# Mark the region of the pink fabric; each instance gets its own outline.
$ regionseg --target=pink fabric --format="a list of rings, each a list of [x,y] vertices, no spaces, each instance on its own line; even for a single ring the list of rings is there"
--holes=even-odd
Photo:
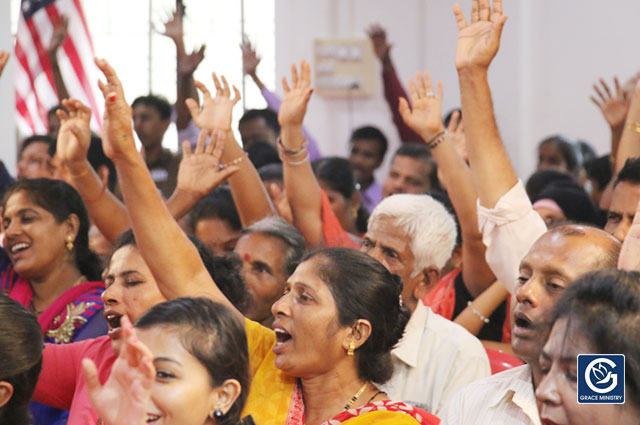
[[[90,358],[96,364],[99,378],[101,383],[105,383],[110,373],[112,365],[117,358],[112,348],[110,337],[105,336],[69,344],[45,344],[42,369],[34,395],[32,400],[57,408],[70,410],[68,425],[81,425],[96,424],[98,419],[90,400],[82,374],[82,358]]]
[[[540,208],[546,208],[556,212],[564,214],[562,210],[556,202],[551,199],[546,198],[538,200],[532,206],[533,209]]]
[[[68,304],[73,302],[84,294],[89,292],[95,288],[104,287],[104,283],[99,281],[87,282],[74,286],[66,291],[60,296],[38,317],[38,321],[44,333],[50,330],[57,328],[58,324],[55,319],[60,316],[63,321],[66,316],[66,309]],[[9,297],[17,301],[27,309],[31,308],[30,307],[33,295],[33,291],[29,281],[21,277],[16,282],[9,292]]]
[[[422,299],[423,305],[430,307],[433,312],[449,320],[453,320],[453,315],[455,307],[455,280],[462,270],[461,267],[450,272],[442,278],[434,288],[426,295]]]

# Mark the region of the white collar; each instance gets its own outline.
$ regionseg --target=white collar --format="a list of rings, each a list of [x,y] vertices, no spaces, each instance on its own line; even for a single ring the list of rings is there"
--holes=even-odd
[[[539,416],[534,391],[531,368],[526,363],[525,365],[514,368],[504,372],[510,375],[509,379],[504,379],[502,385],[493,392],[493,396],[489,398],[489,406],[494,407],[503,402],[511,402],[518,406],[534,423],[539,423]],[[534,418],[538,418],[537,422]]]
[[[418,363],[418,358],[420,351],[421,341],[427,321],[432,312],[430,308],[425,306],[421,301],[418,301],[417,306],[406,326],[404,334],[402,338],[395,348],[390,352],[397,358],[411,367],[416,367]]]

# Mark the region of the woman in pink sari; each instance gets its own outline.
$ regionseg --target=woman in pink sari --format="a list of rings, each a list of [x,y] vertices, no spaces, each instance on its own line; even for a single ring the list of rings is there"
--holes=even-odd
[[[106,334],[108,328],[102,314],[103,304],[101,297],[105,285],[100,280],[101,268],[99,259],[88,247],[89,219],[82,199],[75,189],[63,181],[44,179],[28,179],[17,182],[8,189],[3,204],[4,249],[0,249],[0,291],[5,293],[37,316],[45,342],[63,344]],[[31,408],[36,424],[54,424],[66,417],[66,412],[40,405],[33,404]]]

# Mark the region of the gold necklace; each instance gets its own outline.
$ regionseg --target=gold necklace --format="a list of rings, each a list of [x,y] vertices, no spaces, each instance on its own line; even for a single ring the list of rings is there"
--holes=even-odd
[[[349,410],[350,408],[353,404],[365,390],[368,384],[368,382],[366,382],[359,390],[350,400],[346,405],[345,404],[344,410]]]

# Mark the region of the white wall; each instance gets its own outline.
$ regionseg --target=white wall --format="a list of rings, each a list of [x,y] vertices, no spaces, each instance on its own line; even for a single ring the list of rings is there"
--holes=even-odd
[[[0,160],[2,160],[11,174],[15,175],[16,157],[16,138],[13,115],[14,105],[14,93],[11,81],[13,81],[13,64],[14,60],[12,56],[9,61],[4,70],[0,83]],[[11,35],[11,23],[9,9],[10,3],[3,0],[0,4],[0,50],[9,51],[13,50],[13,45]]]
[[[557,132],[589,141],[603,154],[609,151],[609,130],[599,111],[589,100],[592,84],[600,75],[610,80],[615,73],[624,80],[640,68],[640,55],[634,56],[640,29],[636,22],[640,12],[640,2],[636,0],[610,0],[605,3],[593,0],[506,0],[503,7],[509,18],[503,33],[501,49],[491,69],[490,78],[499,127],[521,178],[528,176],[535,166],[535,146],[544,136]],[[418,70],[428,69],[433,77],[443,81],[445,91],[444,110],[460,104],[454,58],[457,30],[452,11],[454,0],[326,0],[320,1],[276,0],[276,75],[287,75],[290,64],[304,58],[311,61],[313,39],[327,37],[364,37],[364,29],[372,22],[380,22],[388,31],[388,38],[393,45],[392,56],[403,83]],[[345,155],[348,136],[353,127],[369,123],[377,124],[397,145],[398,137],[382,94],[381,78],[378,94],[368,99],[353,101],[353,112],[350,116],[347,100],[312,98],[305,124],[320,141],[324,153]],[[470,2],[462,0],[461,4],[468,14]]]

